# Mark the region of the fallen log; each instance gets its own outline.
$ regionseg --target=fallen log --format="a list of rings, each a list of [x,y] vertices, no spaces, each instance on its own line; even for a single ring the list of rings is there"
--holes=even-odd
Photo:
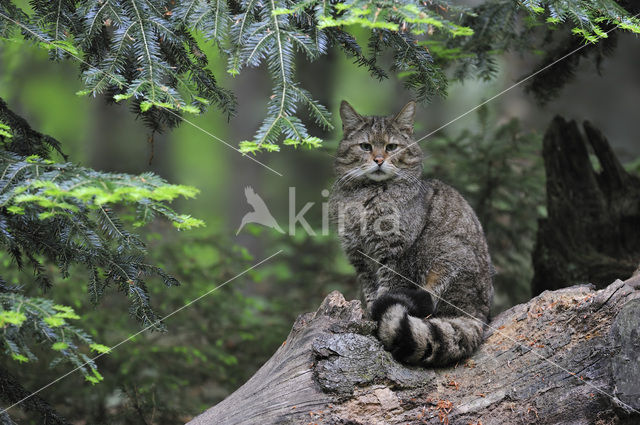
[[[366,320],[359,301],[346,301],[338,291],[329,294],[315,313],[303,314],[297,319],[289,336],[269,361],[244,385],[221,402],[193,419],[189,425],[232,424],[506,424],[526,423],[547,424],[585,424],[640,423],[640,290],[640,275],[623,282],[618,280],[600,291],[589,285],[581,285],[543,293],[526,303],[515,306],[494,318],[487,329],[484,343],[474,356],[462,364],[436,370],[405,366],[392,359],[375,336],[375,323]]]

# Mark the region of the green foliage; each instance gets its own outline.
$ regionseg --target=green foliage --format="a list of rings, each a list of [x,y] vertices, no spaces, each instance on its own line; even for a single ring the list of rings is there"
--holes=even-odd
[[[80,265],[88,272],[85,282],[91,303],[98,304],[106,291],[112,287],[125,295],[129,303],[129,312],[145,326],[164,329],[151,306],[147,279],[156,275],[168,286],[178,285],[178,281],[161,268],[146,261],[146,247],[139,237],[127,229],[115,209],[134,212],[123,217],[134,226],[146,225],[156,216],[164,217],[180,230],[200,226],[204,223],[190,216],[176,213],[168,204],[178,197],[194,197],[198,190],[188,186],[172,185],[152,174],[132,175],[100,172],[65,162],[54,162],[50,157],[51,150],[61,150],[57,140],[34,131],[0,99],[0,119],[7,134],[0,135],[0,236],[0,245],[4,251],[3,259],[10,259],[19,271],[28,263],[33,269],[33,279],[43,293],[52,287],[51,266],[55,266],[63,279],[69,277],[71,266]],[[108,347],[95,343],[87,333],[69,322],[80,318],[71,307],[57,304],[49,299],[27,295],[22,292],[31,284],[11,285],[0,278],[0,322],[2,326],[1,345],[7,355],[19,362],[35,362],[34,345],[44,346],[56,353],[52,367],[64,360],[79,368],[87,381],[95,384],[103,379],[89,355],[90,349],[101,354],[108,352]],[[12,281],[24,280],[24,275],[11,273]]]
[[[478,130],[474,132],[466,130],[455,137],[441,137],[428,141],[424,148],[427,155],[425,166],[428,175],[451,184],[463,193],[477,213],[485,231],[490,247],[493,264],[496,269],[495,283],[496,291],[495,310],[499,311],[505,308],[528,299],[530,282],[533,275],[531,258],[536,236],[538,217],[545,217],[544,169],[541,156],[542,142],[540,135],[522,132],[518,121],[513,119],[499,126],[493,122],[485,106],[478,110]]]
[[[182,30],[176,21],[171,18],[172,12],[167,9],[164,1],[154,0],[135,0],[125,1],[103,0],[87,0],[83,1],[63,0],[56,2],[38,0],[31,3],[33,14],[29,16],[11,3],[0,5],[0,34],[7,32],[12,23],[9,19],[20,22],[25,36],[34,40],[49,50],[52,58],[59,59],[69,55],[81,62],[82,76],[86,88],[77,94],[84,95],[109,94],[117,101],[131,98],[136,110],[154,131],[162,131],[165,126],[173,127],[179,122],[182,112],[199,113],[212,103],[230,114],[235,108],[233,96],[218,85],[211,71],[207,68],[208,62],[191,34]]]
[[[76,320],[81,319],[71,307],[54,304],[51,300],[37,297],[27,297],[17,293],[17,288],[13,288],[13,292],[0,292],[0,327],[2,327],[2,346],[6,354],[16,361],[21,363],[32,362],[38,360],[29,345],[34,344],[47,346],[58,353],[51,362],[51,366],[65,361],[78,368],[88,382],[95,384],[103,380],[94,361],[82,349],[94,345],[92,338],[84,331],[70,324],[66,320]],[[7,288],[4,281],[3,289]]]
[[[581,35],[585,41],[594,43],[607,36],[602,26],[604,24],[613,24],[624,30],[640,34],[640,20],[635,16],[631,17],[625,9],[615,1],[611,0],[581,1],[569,2],[565,0],[525,0],[521,2],[525,8],[536,14],[547,15],[546,22],[553,24],[568,22],[573,24],[572,33]]]
[[[275,144],[281,136],[302,141],[309,138],[306,128],[295,114],[298,102],[307,107],[310,114],[318,125],[326,129],[332,128],[329,114],[325,107],[313,99],[310,93],[301,87],[294,79],[294,64],[296,51],[302,52],[310,61],[327,52],[328,42],[326,35],[312,26],[302,15],[290,16],[285,13],[278,13],[287,3],[282,1],[270,0],[259,10],[257,3],[252,1],[245,2],[245,8],[238,17],[241,21],[238,29],[231,32],[231,38],[238,48],[229,51],[229,73],[236,74],[245,66],[258,66],[265,61],[275,86],[268,105],[268,115],[257,132],[255,143],[259,148],[264,144]]]
[[[13,214],[24,215],[28,213],[36,214],[40,220],[57,216],[72,221],[84,220],[85,216],[78,216],[79,212],[89,213],[94,212],[95,218],[103,220],[103,230],[112,234],[124,235],[124,231],[112,216],[112,206],[120,204],[134,207],[136,211],[136,218],[133,225],[137,227],[147,224],[158,214],[170,220],[178,229],[187,229],[204,225],[202,221],[175,212],[165,204],[181,196],[188,198],[194,197],[199,191],[189,186],[167,184],[164,180],[150,173],[134,176],[126,174],[104,173],[66,163],[57,163],[32,155],[27,158],[0,152],[0,164],[3,168],[4,179],[0,180],[0,184],[5,183],[0,198],[0,204]],[[27,180],[21,184],[11,184],[21,180]]]
[[[604,57],[614,49],[617,29],[634,32],[640,31],[639,9],[637,3],[629,1],[599,0],[594,1],[538,0],[515,1],[511,0],[488,0],[473,9],[473,15],[462,16],[461,24],[470,27],[474,32],[473,36],[446,40],[438,39],[428,39],[423,42],[440,65],[452,68],[454,79],[461,80],[474,76],[487,80],[496,76],[498,69],[497,55],[507,51],[528,52],[543,56],[539,66],[524,78],[553,63],[553,67],[547,71],[538,73],[528,82],[527,89],[543,102],[555,96],[563,86],[573,78],[582,56],[595,56],[595,62],[598,67]]]
[[[168,320],[171,333],[144,333],[113,351],[104,343],[122,341],[139,328],[124,311],[128,309],[142,323],[164,327],[155,312],[172,312],[248,267],[253,257],[216,232],[207,237],[172,238],[171,227],[186,228],[201,226],[202,222],[172,210],[171,201],[196,195],[195,189],[168,183],[152,174],[133,175],[97,172],[51,156],[62,151],[57,140],[35,131],[0,102],[0,238],[4,280],[0,282],[0,323],[5,361],[26,388],[35,389],[97,354],[110,354],[82,367],[86,380],[102,383],[87,391],[72,379],[60,381],[46,398],[74,422],[122,424],[155,423],[183,423],[187,417],[220,400],[252,374],[283,341],[297,313],[313,310],[330,289],[340,289],[349,299],[357,296],[353,273],[333,238],[286,237],[254,229],[261,239],[254,245],[284,250],[277,260],[249,273]],[[116,102],[126,103],[156,131],[178,124],[183,113],[203,113],[210,105],[232,114],[234,97],[216,81],[203,49],[203,40],[220,48],[229,75],[236,75],[248,67],[263,66],[273,82],[265,118],[253,140],[239,143],[243,154],[280,150],[281,146],[318,148],[322,140],[309,134],[302,110],[321,128],[331,129],[331,115],[302,84],[296,69],[301,60],[316,61],[338,50],[379,80],[396,74],[420,101],[445,95],[449,79],[492,78],[498,69],[497,56],[507,50],[540,53],[541,39],[549,53],[542,61],[544,65],[588,43],[574,58],[590,52],[601,58],[615,36],[614,28],[637,32],[636,5],[629,1],[539,1],[489,0],[470,10],[437,0],[427,2],[282,0],[225,2],[220,0],[38,0],[23,8],[27,1],[0,1],[0,37],[11,41],[23,36],[46,50],[53,60],[81,58],[82,96],[103,93]],[[522,133],[515,121],[497,127],[483,110],[478,130],[436,139],[426,144],[428,173],[460,188],[477,210],[487,231],[497,272],[496,281],[498,309],[522,300],[531,274],[530,256],[537,217],[544,215],[539,137]],[[158,220],[145,238],[131,231],[159,215],[166,220]],[[565,77],[556,80],[556,88],[567,82],[578,61],[567,60]],[[155,274],[169,286],[186,281],[179,291],[151,283]],[[539,92],[551,93],[547,77]]]
[[[2,123],[0,123],[0,137],[2,137],[6,139],[12,138],[13,136],[11,133],[11,128],[8,126]]]
[[[144,333],[96,361],[105,381],[87,391],[78,388],[77,381],[70,379],[56,383],[56,390],[46,397],[71,422],[84,420],[88,423],[128,424],[153,423],[182,423],[194,414],[221,400],[249,378],[282,344],[298,314],[314,310],[329,291],[337,288],[351,298],[357,295],[353,273],[334,238],[311,237],[301,234],[294,239],[256,227],[260,241],[267,241],[272,251],[283,250],[278,259],[248,273],[171,317],[166,323],[170,333]],[[148,234],[149,261],[158,264],[170,264],[175,277],[185,283],[178,291],[167,291],[159,286],[149,287],[157,310],[168,312],[173,311],[244,270],[258,260],[225,236],[215,232],[209,236],[188,234],[181,235],[179,243],[168,235]],[[51,295],[57,303],[80,306],[75,310],[82,316],[82,326],[97,340],[121,341],[132,333],[130,320],[124,315],[114,315],[108,310],[119,310],[124,305],[121,297],[107,294],[103,302],[111,309],[91,309],[75,289],[81,276],[73,272],[69,279],[63,280],[57,275],[54,283],[60,290]],[[30,372],[25,374],[25,385],[33,386],[34,376],[47,373],[46,364],[29,362]],[[61,374],[67,371],[59,365],[56,370]],[[73,406],[65,401],[73,394]],[[111,408],[101,408],[107,399]]]
[[[107,93],[116,101],[131,100],[134,110],[156,131],[177,125],[183,113],[201,113],[211,104],[230,114],[235,108],[233,95],[219,85],[208,67],[208,60],[196,41],[199,36],[218,45],[228,59],[227,72],[235,76],[244,68],[265,64],[273,84],[265,117],[252,140],[241,143],[241,152],[278,151],[277,145],[283,140],[291,142],[284,144],[315,146],[318,139],[309,135],[299,110],[302,105],[320,128],[332,129],[330,113],[296,80],[295,63],[298,54],[313,62],[332,48],[340,49],[358,64],[367,67],[375,78],[388,78],[379,64],[387,50],[392,56],[390,71],[398,75],[419,101],[428,101],[434,96],[445,96],[447,87],[446,67],[455,66],[454,78],[461,79],[474,75],[490,79],[497,71],[495,55],[517,45],[534,52],[538,48],[530,37],[540,25],[549,31],[562,27],[569,36],[592,43],[608,37],[607,31],[616,28],[640,34],[640,20],[631,16],[632,4],[619,4],[612,0],[586,2],[579,0],[489,0],[472,9],[455,6],[444,0],[420,1],[392,1],[346,0],[334,2],[281,0],[228,2],[223,0],[61,0],[57,2],[34,0],[31,4],[32,12],[27,13],[9,1],[0,5],[0,37],[16,37],[11,28],[20,23],[22,34],[48,49],[53,59],[73,56],[80,61],[85,88],[79,94]],[[367,56],[353,35],[358,26],[369,31]]]
[[[373,2],[366,0],[355,0],[336,4],[335,11],[339,13],[334,17],[325,15],[319,17],[319,28],[336,27],[346,25],[358,25],[371,29],[384,29],[396,32],[403,31],[409,31],[415,35],[419,35],[439,30],[451,36],[468,36],[474,34],[470,28],[460,26],[448,20],[437,12],[437,5],[447,9],[451,14],[464,13],[470,13],[467,9],[454,6],[442,1],[433,2],[430,7],[422,2],[397,2],[389,1]],[[294,9],[289,13],[295,13]]]

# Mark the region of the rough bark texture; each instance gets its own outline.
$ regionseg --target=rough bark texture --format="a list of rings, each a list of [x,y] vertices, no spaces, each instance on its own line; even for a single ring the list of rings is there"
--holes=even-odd
[[[547,182],[547,204],[548,218],[540,220],[533,260],[535,272],[532,287],[534,296],[547,289],[556,289],[577,283],[591,282],[600,289],[616,279],[625,279],[632,275],[640,258],[640,179],[627,173],[616,158],[605,137],[588,122],[584,123],[585,139],[574,121],[568,122],[557,116],[550,125],[544,137],[543,152]],[[591,158],[600,165],[594,168]],[[590,150],[594,153],[590,159]]]
[[[346,301],[339,292],[330,293],[316,312],[300,315],[287,339],[270,360],[243,386],[223,401],[192,420],[189,425],[220,424],[478,424],[583,424],[640,423],[640,290],[640,276],[624,282],[618,280],[601,291],[585,285],[545,292],[527,303],[515,306],[496,317],[490,324],[483,344],[473,357],[463,364],[436,370],[406,367],[394,361],[375,336],[375,323],[363,319],[360,301]]]

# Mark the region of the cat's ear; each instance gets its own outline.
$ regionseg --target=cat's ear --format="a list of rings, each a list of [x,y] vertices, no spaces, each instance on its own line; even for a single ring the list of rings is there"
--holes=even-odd
[[[393,121],[396,127],[401,131],[406,133],[410,135],[413,134],[414,126],[415,109],[416,105],[415,101],[411,101],[406,104],[398,114],[394,117]]]
[[[342,127],[345,134],[359,127],[364,120],[362,116],[358,114],[350,104],[343,99],[340,106],[340,114],[342,122]]]

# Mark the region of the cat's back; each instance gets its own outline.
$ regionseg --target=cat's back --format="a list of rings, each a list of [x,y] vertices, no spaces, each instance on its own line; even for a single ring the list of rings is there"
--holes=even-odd
[[[424,198],[423,202],[425,207],[427,226],[433,232],[453,238],[465,240],[471,242],[484,244],[485,239],[482,227],[473,209],[464,197],[453,187],[444,182],[437,179],[423,179],[424,193]]]
[[[484,316],[488,315],[493,294],[491,261],[488,247],[481,224],[469,203],[455,188],[439,180],[431,179],[424,182],[428,194],[425,200],[426,210],[426,225],[416,247],[425,257],[430,266],[439,261],[444,261],[450,265],[449,273],[466,276],[471,279],[461,279],[454,281],[442,295],[456,305]],[[442,313],[457,315],[457,310],[442,306]]]

